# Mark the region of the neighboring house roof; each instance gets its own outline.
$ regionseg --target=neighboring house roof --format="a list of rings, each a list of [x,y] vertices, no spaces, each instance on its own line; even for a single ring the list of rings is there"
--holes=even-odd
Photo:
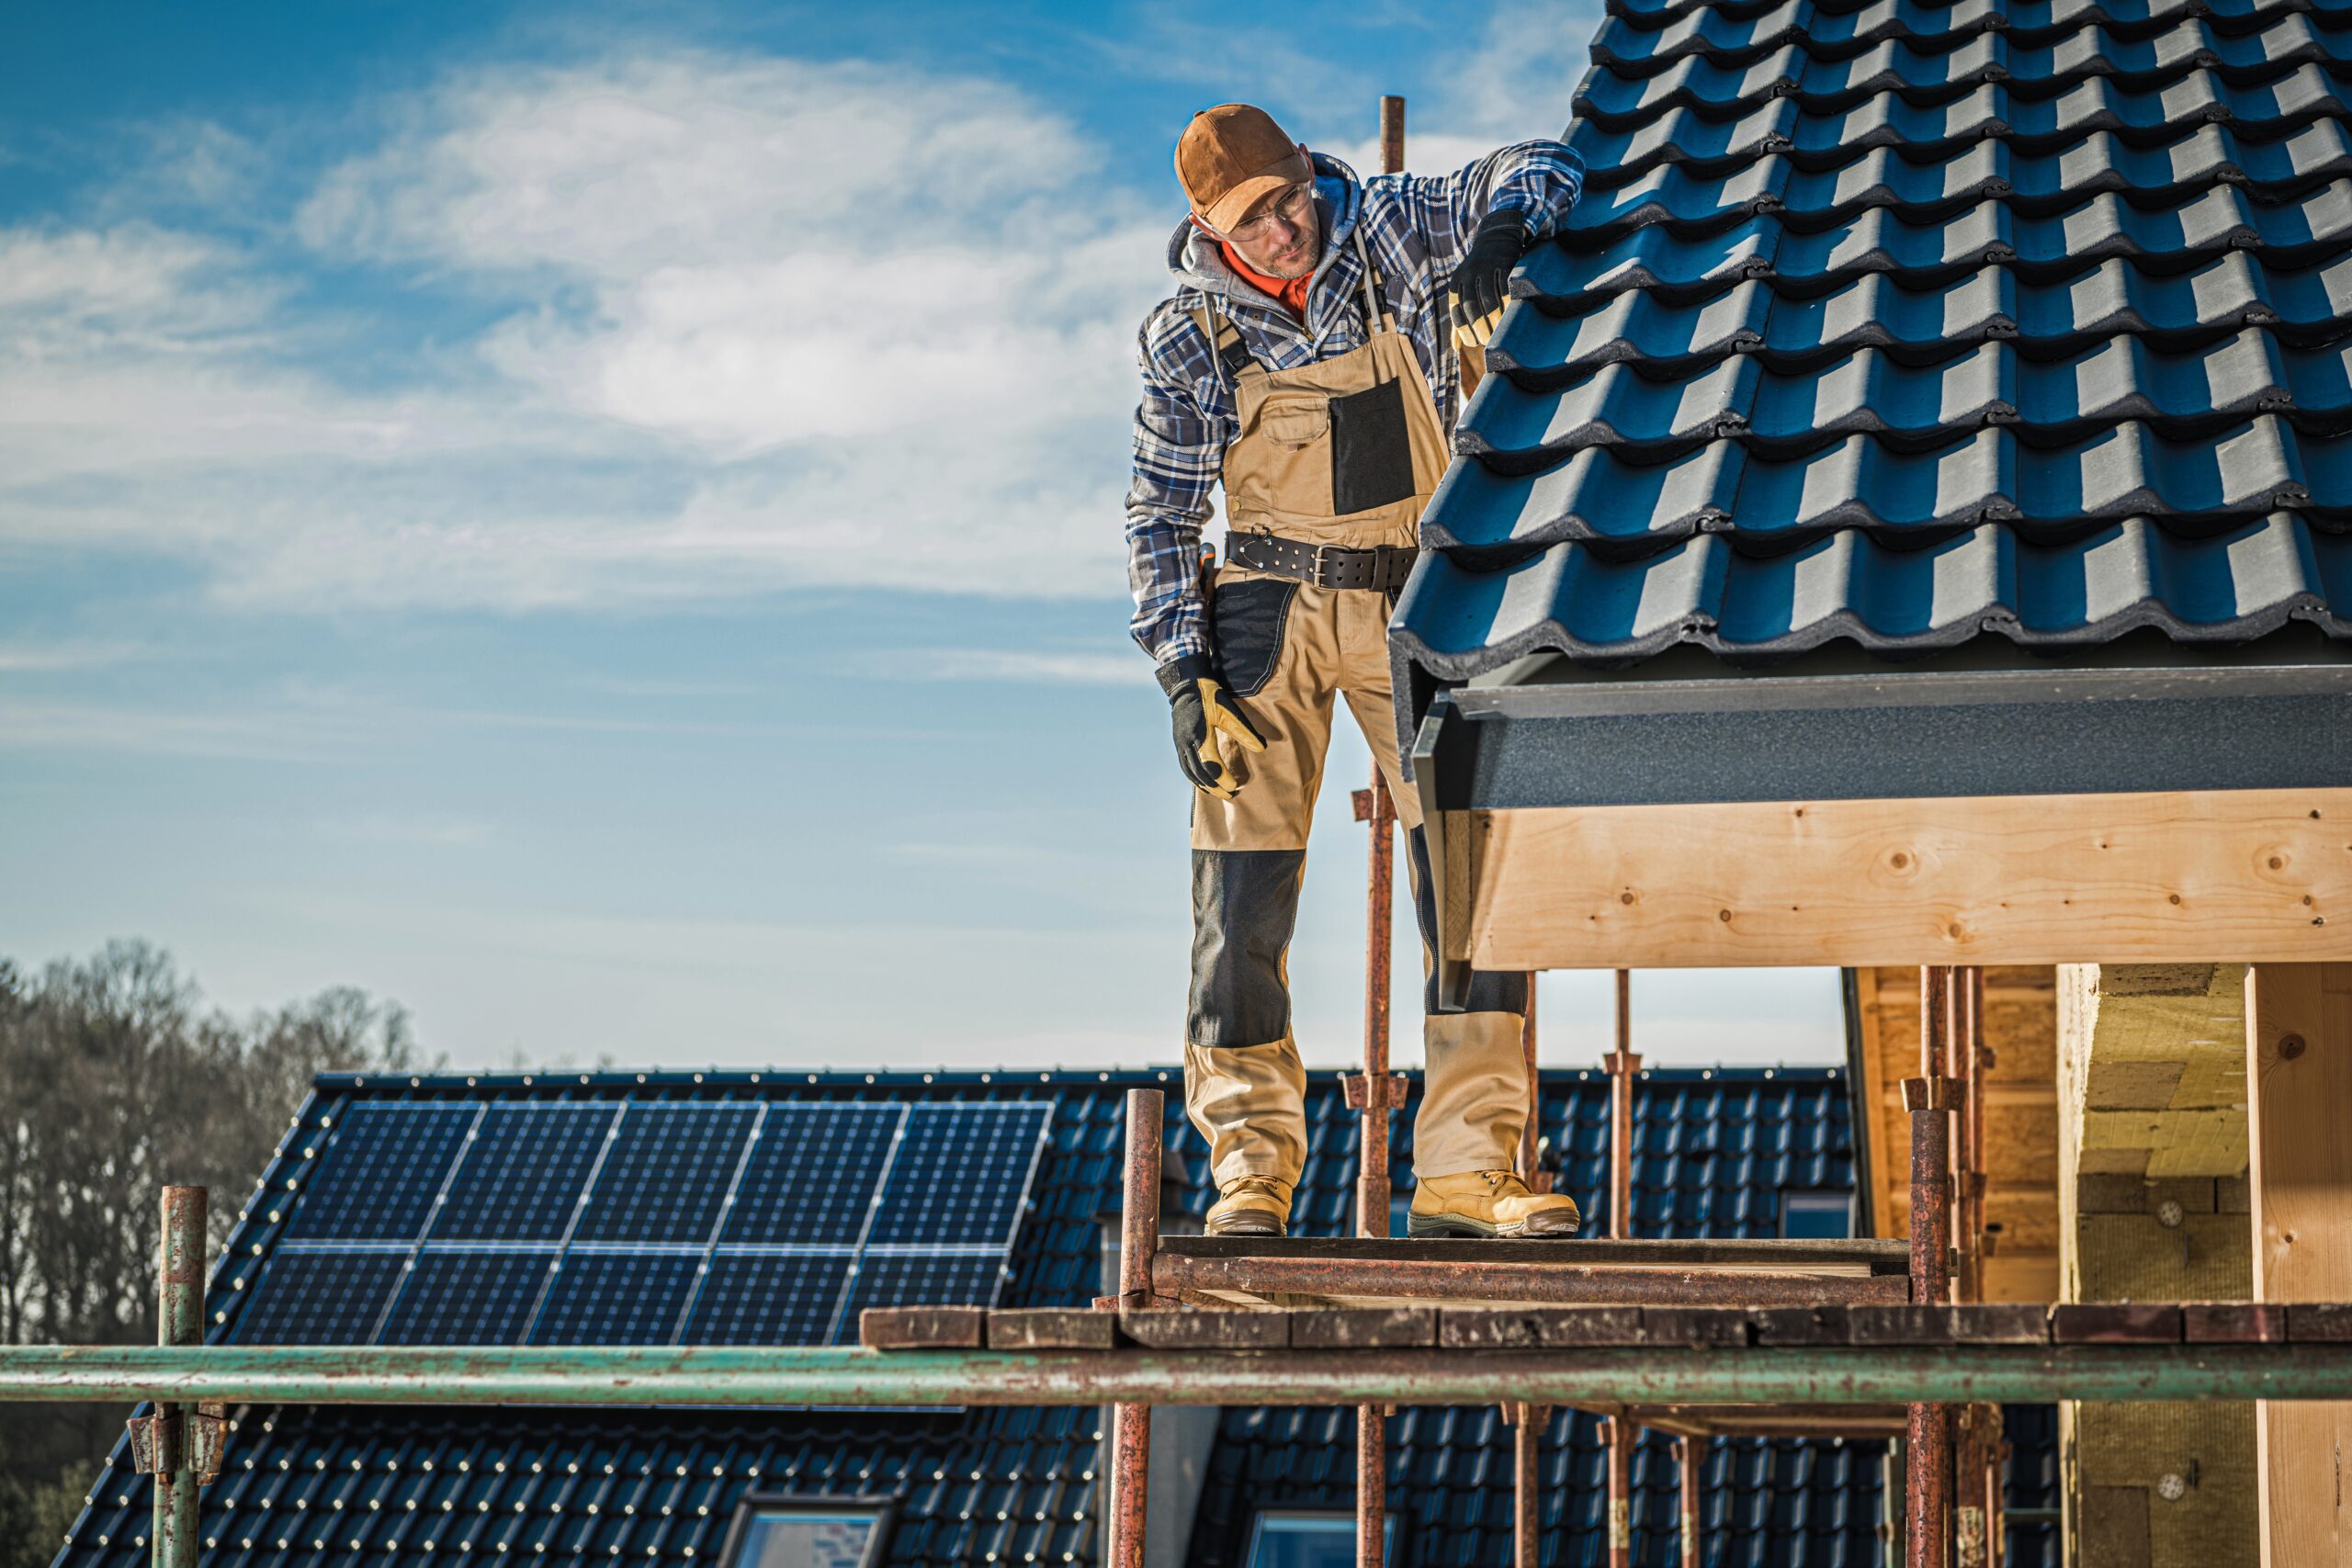
[[[2352,667],[2352,9],[2293,0],[1982,0],[1946,7],[1611,0],[1567,136],[1591,166],[1587,189],[1558,238],[1528,257],[1421,533],[1429,553],[1401,598],[1392,638],[1408,739],[1445,689],[1852,672],[1940,654],[1981,670],[2120,665],[2150,692],[2200,682],[2198,724],[2250,695],[2326,695],[2340,732]],[[1462,778],[1446,807],[1760,797],[1692,759],[1784,751],[1799,770],[1783,795],[2008,793],[2352,782],[2346,749],[2312,741],[2310,703],[2256,707],[2255,743],[2174,782],[2136,782],[2188,712],[2132,709],[2132,735],[2085,754],[2074,776],[2036,771],[2068,714],[1995,716],[1978,733],[2015,755],[2005,775],[1948,789],[1892,756],[1882,778],[1803,759],[1835,743],[1819,717],[1758,730],[1720,722],[1607,739],[1668,792],[1618,795],[1551,753],[1512,791]],[[1787,708],[1787,695],[1755,679],[1703,707]],[[2290,671],[2222,682],[2168,671],[2253,661]],[[1487,696],[1487,716],[1567,719],[1553,707]],[[1488,725],[1477,743],[1491,753],[1537,737]],[[1960,702],[2000,703],[2000,682]]]
[[[208,1561],[427,1562],[457,1551],[550,1562],[713,1561],[739,1501],[754,1492],[894,1500],[893,1564],[1087,1562],[1104,1493],[1096,1475],[1099,1412],[1090,1408],[910,1412],[287,1407],[242,1411],[221,1481],[203,1496]],[[274,1159],[216,1271],[208,1308],[213,1339],[237,1338],[303,1235],[302,1204],[331,1191],[359,1109],[395,1103],[470,1108],[626,1100],[640,1107],[795,1107],[1032,1100],[1050,1117],[1000,1299],[1010,1305],[1083,1304],[1100,1289],[1104,1218],[1118,1204],[1123,1090],[1141,1083],[1170,1089],[1169,1148],[1182,1158],[1193,1212],[1205,1205],[1204,1151],[1174,1102],[1177,1074],[597,1074],[323,1080]],[[1776,1235],[1782,1191],[1853,1186],[1847,1086],[1834,1070],[1654,1071],[1635,1094],[1637,1234]],[[1875,1447],[1744,1440],[1715,1445],[1709,1519],[1728,1562],[1763,1565],[1871,1562],[1879,1454]],[[1409,1409],[1392,1427],[1390,1483],[1402,1563],[1493,1562],[1510,1514],[1509,1434],[1488,1410]],[[1232,1410],[1216,1444],[1189,1559],[1201,1566],[1239,1563],[1258,1508],[1352,1506],[1346,1413]],[[1350,1212],[1357,1122],[1326,1074],[1308,1092],[1311,1147],[1296,1209],[1304,1234],[1340,1235]],[[1545,1079],[1545,1122],[1568,1189],[1595,1212],[1605,1205],[1606,1080],[1599,1074],[1553,1071]],[[1548,1529],[1563,1561],[1582,1561],[1602,1538],[1594,1429],[1580,1417],[1555,1420],[1545,1452]],[[118,1447],[58,1562],[63,1568],[142,1564],[150,1496]],[[1634,1472],[1646,1562],[1665,1560],[1676,1479],[1661,1450],[1645,1448]],[[573,1324],[631,1337],[636,1292],[622,1278],[580,1300]],[[508,1169],[502,1190],[517,1212],[546,1197],[553,1162]],[[667,1162],[652,1148],[629,1164],[635,1180],[665,1190],[691,1147]],[[322,1298],[273,1317],[288,1339],[341,1308]],[[1409,1190],[1410,1118],[1398,1118],[1395,1178]],[[2028,1562],[2042,1553],[2039,1531],[2018,1535]],[[453,1320],[445,1332],[462,1342],[481,1330]]]

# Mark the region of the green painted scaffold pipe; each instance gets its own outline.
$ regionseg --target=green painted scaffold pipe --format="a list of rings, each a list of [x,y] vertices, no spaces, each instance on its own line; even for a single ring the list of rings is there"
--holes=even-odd
[[[1261,1353],[1177,1351],[869,1351],[853,1348],[133,1347],[0,1348],[0,1401],[217,1401],[258,1404],[537,1404],[586,1405],[945,1405],[1498,1404],[1828,1405],[2028,1402],[2352,1399],[2352,1344],[2204,1345],[1600,1349],[1498,1352],[1431,1349]]]

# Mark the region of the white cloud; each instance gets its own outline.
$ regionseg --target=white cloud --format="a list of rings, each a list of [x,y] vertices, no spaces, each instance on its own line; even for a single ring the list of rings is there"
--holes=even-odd
[[[0,230],[0,546],[155,551],[193,563],[222,601],[281,608],[598,606],[718,599],[795,586],[855,586],[1024,595],[1116,595],[1135,322],[1162,288],[1163,220],[1101,177],[1097,153],[1069,119],[1001,82],[875,63],[640,51],[581,63],[476,69],[357,113],[383,127],[372,147],[312,176],[277,240],[249,209],[256,193],[288,187],[287,145],[181,125],[95,209],[122,215],[141,191],[159,213],[232,188],[242,241],[127,220],[105,228]],[[1510,137],[1556,131],[1581,62],[1582,24],[1523,4],[1491,17],[1450,88],[1414,105],[1413,164],[1453,166]],[[300,282],[316,261],[386,278],[364,317],[303,295]],[[465,317],[455,336],[403,323],[419,299]]]
[[[0,235],[26,261],[0,299],[0,330],[36,321],[49,340],[0,374],[0,540],[150,547],[198,559],[224,599],[281,606],[591,604],[719,597],[811,583],[1052,595],[1116,593],[1133,326],[1159,288],[1159,229],[1105,197],[1077,130],[1003,85],[862,64],[685,55],[474,73],[393,107],[379,146],[325,173],[300,210],[294,231],[334,263],[388,269],[491,310],[493,323],[468,342],[414,349],[367,385],[334,374],[334,350],[292,312],[270,320],[273,342],[223,342],[196,330],[273,291],[267,265],[163,231]]]

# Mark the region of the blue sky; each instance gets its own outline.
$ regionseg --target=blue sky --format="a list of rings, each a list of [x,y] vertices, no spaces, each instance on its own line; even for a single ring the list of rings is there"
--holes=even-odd
[[[1185,801],[1147,663],[1127,640],[1119,532],[1135,323],[1161,289],[1164,238],[1180,213],[1168,148],[1192,109],[1233,97],[1262,102],[1309,143],[1362,163],[1383,91],[1408,95],[1415,168],[1447,167],[1507,139],[1559,132],[1597,4],[1476,9],[1359,4],[1252,7],[558,6],[16,6],[0,15],[0,953],[36,962],[135,933],[168,946],[222,1004],[241,1009],[346,982],[405,1001],[426,1043],[460,1060],[1102,1065],[1172,1058],[1180,1043],[1187,925]],[[1834,978],[1820,972],[1645,976],[1638,1026],[1656,1059],[1828,1059],[1838,1049]],[[1337,748],[1293,968],[1308,1060],[1339,1061],[1358,1039],[1362,839],[1339,794],[1369,766],[1352,737]],[[1599,1047],[1605,980],[1546,977],[1545,1035],[1557,1060]]]

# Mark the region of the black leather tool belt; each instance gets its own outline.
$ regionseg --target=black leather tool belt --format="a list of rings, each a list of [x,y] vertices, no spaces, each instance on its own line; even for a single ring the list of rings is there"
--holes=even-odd
[[[1402,588],[1419,555],[1412,547],[1384,547],[1351,548],[1308,543],[1271,535],[1235,532],[1228,536],[1227,559],[1233,566],[1269,573],[1320,588],[1334,590],[1371,590],[1393,592]]]

